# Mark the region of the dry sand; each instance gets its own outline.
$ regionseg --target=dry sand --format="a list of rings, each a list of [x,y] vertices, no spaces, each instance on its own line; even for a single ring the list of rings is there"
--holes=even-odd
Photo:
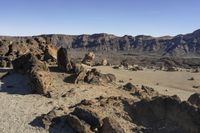
[[[37,117],[48,112],[56,106],[66,106],[68,107],[78,103],[84,99],[91,99],[100,96],[121,96],[129,98],[133,98],[128,92],[117,89],[117,85],[98,86],[90,85],[76,85],[69,83],[63,82],[64,78],[69,75],[62,73],[52,72],[53,80],[55,87],[61,90],[61,94],[65,94],[65,97],[53,98],[48,98],[35,94],[29,94],[33,92],[32,91],[29,86],[29,81],[27,75],[13,74],[6,77],[0,81],[0,86],[1,90],[0,95],[0,131],[2,133],[45,133],[50,132],[42,128],[36,126],[32,126],[33,120]],[[135,71],[119,70],[113,69],[110,67],[96,67],[104,73],[111,73],[115,74],[118,80],[123,80],[124,83],[131,82],[136,85],[145,85],[150,86],[162,94],[171,95],[177,94],[182,100],[186,100],[192,93],[196,92],[200,92],[200,89],[195,89],[191,87],[194,85],[200,85],[200,77],[199,73],[181,72],[168,72],[148,70],[133,72]],[[187,80],[192,77],[196,80]],[[122,83],[117,82],[118,85]],[[60,133],[63,131],[57,131]],[[159,83],[159,85],[155,84]]]
[[[162,94],[169,95],[177,95],[183,100],[187,100],[190,95],[195,92],[200,92],[200,88],[195,89],[193,86],[200,86],[200,75],[199,73],[195,73],[187,72],[186,70],[180,71],[171,72],[161,71],[155,70],[157,71],[155,71],[151,69],[145,69],[142,71],[133,71],[121,69],[114,69],[110,67],[105,67],[99,66],[101,67],[96,67],[103,73],[112,73],[116,75],[118,81],[121,80],[123,80],[126,84],[126,82],[130,82],[136,85],[144,85],[152,87],[160,93]],[[195,79],[193,80],[187,80],[191,78],[192,77]]]

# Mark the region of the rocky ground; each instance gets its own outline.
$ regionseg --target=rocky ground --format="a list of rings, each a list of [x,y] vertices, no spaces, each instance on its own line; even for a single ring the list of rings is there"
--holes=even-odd
[[[114,69],[109,66],[98,66],[100,67],[95,67],[103,73],[113,73],[116,75],[117,79],[116,83],[103,85],[81,84],[74,84],[65,79],[71,75],[63,72],[58,72],[54,69],[50,72],[53,79],[53,84],[57,90],[59,88],[59,94],[52,98],[47,98],[44,96],[36,94],[32,94],[34,93],[30,86],[30,82],[29,77],[25,74],[13,73],[7,76],[1,80],[0,107],[1,108],[0,115],[1,118],[0,123],[0,128],[2,133],[14,133],[30,132],[34,133],[45,132],[74,132],[69,126],[57,125],[51,128],[46,128],[46,129],[42,126],[41,121],[37,119],[44,114],[46,114],[56,108],[60,108],[65,109],[65,114],[72,112],[76,105],[81,107],[85,105],[79,105],[83,99],[92,101],[87,108],[97,110],[96,112],[100,113],[100,115],[103,115],[102,118],[107,117],[111,117],[116,120],[120,125],[124,132],[136,132],[136,130],[142,130],[140,126],[138,127],[132,120],[131,115],[127,114],[128,112],[123,109],[124,104],[123,100],[126,101],[127,100],[133,102],[141,100],[137,97],[139,96],[134,96],[131,91],[124,90],[121,86],[129,82],[133,84],[139,86],[144,85],[152,87],[161,94],[168,95],[177,95],[183,100],[187,100],[192,93],[196,92],[200,93],[200,88],[194,88],[191,86],[200,86],[199,82],[200,78],[199,73],[193,73],[184,71],[180,72],[172,72],[154,71],[149,69],[141,71],[132,71],[120,69]],[[101,101],[105,101],[109,98],[111,103],[104,103],[105,105],[100,105],[99,101],[94,99],[102,97]],[[192,76],[195,80],[189,80]],[[117,106],[112,107],[115,103]],[[3,73],[1,71],[1,76]],[[116,97],[118,99],[116,102]]]
[[[186,66],[182,67],[175,65],[179,63],[166,59],[164,65],[158,66],[154,64],[153,66],[133,64],[127,60],[123,60],[118,63],[110,63],[109,58],[103,58],[92,52],[85,53],[85,56],[80,54],[76,57],[73,52],[65,48],[58,49],[50,45],[43,44],[39,47],[45,48],[43,50],[39,49],[33,49],[37,51],[18,52],[21,50],[14,52],[10,50],[9,55],[5,54],[9,59],[14,55],[14,59],[4,62],[10,68],[0,68],[0,109],[0,128],[2,133],[42,132],[57,133],[76,133],[136,133],[175,133],[179,132],[186,133],[200,133],[200,82],[199,70],[197,66],[187,68]]]

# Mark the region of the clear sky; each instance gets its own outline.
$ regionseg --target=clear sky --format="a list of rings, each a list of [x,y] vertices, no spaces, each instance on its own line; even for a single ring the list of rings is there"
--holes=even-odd
[[[122,36],[126,34],[133,35],[143,34],[156,36],[169,35],[174,35],[182,33],[188,33],[198,29],[200,29],[200,0],[0,0],[0,35],[29,35],[50,34],[54,33],[61,34],[83,34],[104,33],[108,33]]]

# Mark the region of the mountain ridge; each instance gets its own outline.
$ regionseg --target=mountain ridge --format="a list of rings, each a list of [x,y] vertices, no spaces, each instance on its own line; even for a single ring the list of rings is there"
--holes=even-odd
[[[76,49],[78,48],[82,48],[91,50],[106,51],[131,51],[141,53],[151,53],[163,56],[186,56],[195,55],[199,56],[200,54],[200,29],[197,30],[191,33],[185,34],[180,34],[176,36],[167,36],[155,37],[147,35],[139,35],[135,36],[125,35],[120,37],[112,34],[103,33],[93,34],[92,35],[88,34],[76,35],[54,34],[46,34],[34,36],[24,36],[20,37],[16,36],[0,36],[0,40],[1,42],[6,41],[10,41],[17,44],[30,42],[32,41],[36,41],[37,43],[41,43],[52,44],[58,47],[64,47]]]

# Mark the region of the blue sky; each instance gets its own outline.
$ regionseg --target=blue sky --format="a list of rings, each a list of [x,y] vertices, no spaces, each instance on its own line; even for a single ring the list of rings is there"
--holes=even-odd
[[[126,34],[133,35],[143,34],[157,36],[170,35],[174,35],[182,33],[188,33],[200,28],[200,0],[0,0],[0,35],[12,35],[14,36],[18,35],[22,36],[27,35],[52,34],[52,33],[63,34],[82,34],[105,33],[115,34],[121,36]]]

